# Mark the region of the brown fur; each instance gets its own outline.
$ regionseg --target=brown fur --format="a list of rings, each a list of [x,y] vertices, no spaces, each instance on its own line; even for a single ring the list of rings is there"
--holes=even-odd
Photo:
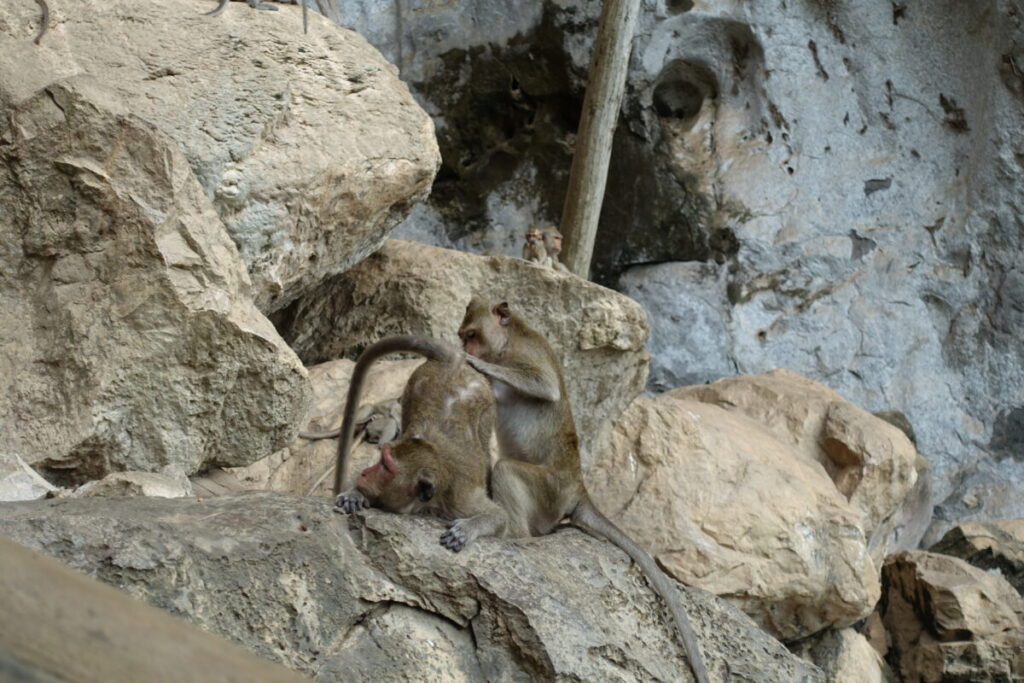
[[[488,453],[495,412],[493,394],[485,381],[465,361],[457,349],[437,340],[414,337],[390,337],[371,346],[361,355],[354,370],[343,421],[336,474],[336,491],[340,489],[351,447],[355,413],[368,369],[377,358],[396,352],[415,352],[429,359],[411,375],[402,396],[402,429],[396,441],[382,446],[380,461],[360,474],[354,489],[337,496],[335,504],[344,513],[371,506],[399,513],[432,513],[450,519],[492,512],[498,507],[487,497]]]
[[[523,247],[523,259],[543,265],[548,265],[550,261],[546,250],[542,233],[536,228],[531,228],[525,235],[526,242]]]
[[[502,512],[454,521],[447,534],[466,544],[481,535],[528,536],[548,533],[565,519],[594,536],[612,541],[634,560],[669,607],[681,635],[696,679],[701,683],[709,680],[694,633],[675,587],[646,552],[603,515],[591,501],[582,479],[578,440],[560,361],[547,341],[510,310],[506,302],[492,307],[479,298],[471,300],[459,332],[470,365],[491,378],[498,405],[496,426],[501,458],[492,470],[491,493]]]

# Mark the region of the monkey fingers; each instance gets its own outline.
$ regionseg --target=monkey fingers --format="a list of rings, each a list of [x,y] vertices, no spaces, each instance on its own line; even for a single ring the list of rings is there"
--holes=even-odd
[[[334,511],[346,514],[350,514],[359,510],[370,506],[364,495],[357,490],[353,490],[345,493],[340,494],[336,497],[334,505]]]
[[[447,530],[440,536],[440,544],[453,552],[458,552],[462,550],[471,539],[462,527],[462,523],[469,520],[455,520],[448,525]]]

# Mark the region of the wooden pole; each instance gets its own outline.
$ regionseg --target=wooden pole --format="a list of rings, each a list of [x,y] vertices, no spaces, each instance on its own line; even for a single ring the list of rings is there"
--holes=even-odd
[[[575,275],[588,278],[607,176],[613,137],[621,105],[634,31],[639,10],[639,0],[604,0],[588,80],[560,228],[565,240],[562,261]]]

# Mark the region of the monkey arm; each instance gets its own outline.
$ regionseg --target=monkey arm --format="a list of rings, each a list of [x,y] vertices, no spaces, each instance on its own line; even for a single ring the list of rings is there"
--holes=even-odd
[[[554,402],[561,400],[561,395],[557,375],[542,368],[511,367],[493,364],[467,354],[466,359],[471,366],[488,377],[503,382],[525,396],[545,401]]]

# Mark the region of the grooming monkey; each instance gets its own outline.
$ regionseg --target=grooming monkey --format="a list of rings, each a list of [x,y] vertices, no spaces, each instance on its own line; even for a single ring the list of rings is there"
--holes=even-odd
[[[610,521],[593,504],[582,480],[577,434],[559,360],[545,338],[531,328],[503,302],[491,307],[483,299],[473,298],[458,332],[470,365],[490,378],[497,401],[497,430],[500,458],[491,471],[491,495],[501,508],[500,515],[491,510],[474,517],[456,519],[449,527],[441,542],[456,549],[482,535],[527,536],[547,534],[566,518],[584,531],[614,543],[637,563],[655,590],[668,605],[682,638],[697,683],[707,683],[708,677],[693,629],[672,583],[645,551]]]
[[[549,265],[556,270],[564,272],[570,272],[568,268],[560,262],[559,255],[562,249],[563,236],[557,228],[552,226],[544,230],[543,235],[545,248],[549,259]]]
[[[524,244],[522,254],[525,260],[536,263],[539,265],[549,265],[550,261],[545,246],[543,236],[540,230],[535,227],[531,227],[525,234],[526,243]]]
[[[394,336],[377,342],[363,352],[356,363],[348,393],[341,431],[335,475],[335,508],[346,513],[372,506],[399,513],[430,512],[449,519],[500,514],[498,507],[487,495],[489,444],[495,413],[494,396],[486,380],[470,367],[459,349],[438,340],[411,336]],[[352,445],[356,419],[356,410],[369,367],[380,357],[396,352],[413,352],[428,359],[412,373],[401,397],[403,429],[394,443],[382,445],[380,461],[360,474],[355,489],[339,494]]]

